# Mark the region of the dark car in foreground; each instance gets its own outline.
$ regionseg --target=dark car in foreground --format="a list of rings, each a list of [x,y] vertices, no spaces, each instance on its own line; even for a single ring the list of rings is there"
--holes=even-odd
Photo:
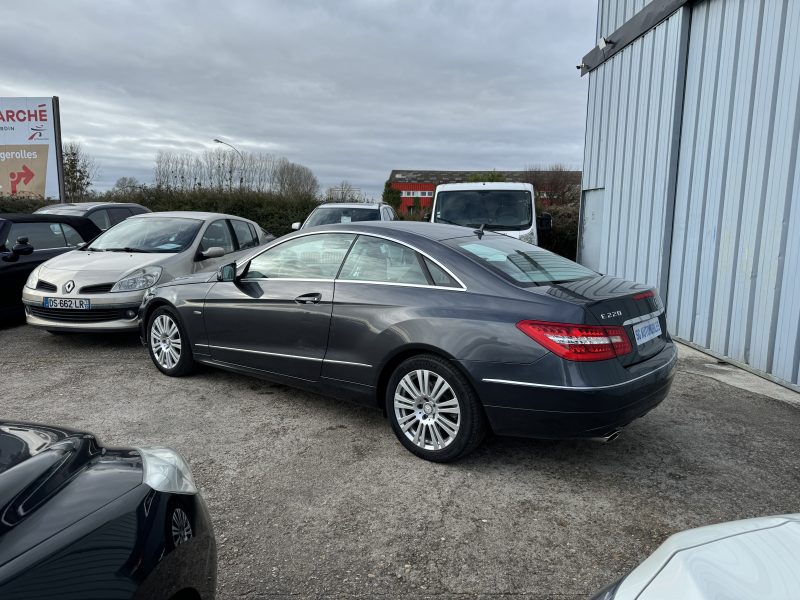
[[[175,451],[165,448],[105,449],[93,435],[59,427],[0,421],[0,596],[3,600],[80,599],[203,600],[214,597],[216,582],[216,546],[208,512],[195,487],[188,465]]]
[[[664,309],[656,291],[645,285],[601,275],[547,251],[508,236],[442,224],[377,222],[319,227],[286,236],[242,260],[224,266],[215,274],[200,274],[150,289],[140,309],[143,339],[156,366],[168,376],[184,375],[198,362],[362,402],[384,409],[401,444],[418,456],[435,461],[452,461],[474,449],[489,428],[497,434],[548,438],[616,436],[619,429],[657,406],[668,393],[676,364],[676,349],[666,329]]]
[[[94,222],[102,232],[132,216],[151,212],[149,208],[133,203],[103,202],[77,202],[75,203],[57,203],[37,209],[36,214],[56,214],[86,217]]]
[[[100,233],[100,229],[87,217],[47,214],[22,214],[0,213],[0,319],[24,317],[24,308],[21,297],[24,285],[30,274],[34,269],[51,258],[78,248],[82,244],[87,243]]]

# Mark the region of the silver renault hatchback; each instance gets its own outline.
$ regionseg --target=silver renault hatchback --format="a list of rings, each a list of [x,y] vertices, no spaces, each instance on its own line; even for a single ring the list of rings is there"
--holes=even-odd
[[[156,284],[167,282],[178,277],[215,269],[223,263],[232,261],[273,238],[252,221],[225,214],[198,212],[160,212],[133,216],[111,228],[80,249],[63,254],[44,263],[33,271],[26,282],[22,296],[28,324],[53,332],[136,331],[138,309],[146,290]]]

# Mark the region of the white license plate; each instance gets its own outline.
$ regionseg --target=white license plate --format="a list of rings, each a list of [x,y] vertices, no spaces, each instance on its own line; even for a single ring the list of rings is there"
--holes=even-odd
[[[659,319],[656,317],[633,326],[633,332],[638,346],[640,346],[653,339],[662,335]]]
[[[90,309],[90,299],[74,298],[65,298],[45,297],[43,303],[44,308],[88,310]]]

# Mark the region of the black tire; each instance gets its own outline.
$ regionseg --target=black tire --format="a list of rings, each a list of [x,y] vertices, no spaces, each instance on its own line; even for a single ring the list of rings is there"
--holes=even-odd
[[[434,355],[424,354],[407,359],[396,368],[388,382],[385,401],[386,412],[394,432],[400,442],[411,452],[421,458],[435,462],[450,462],[470,454],[483,440],[487,429],[482,406],[475,391],[465,376],[446,360]],[[438,384],[438,379],[442,379],[449,390],[442,384]],[[401,397],[396,405],[395,398],[396,394]],[[452,410],[457,406],[458,414]],[[415,395],[409,391],[421,392]]]
[[[153,311],[148,319],[146,334],[148,352],[155,366],[166,375],[174,377],[180,377],[191,373],[195,365],[191,349],[191,344],[184,327],[176,311],[170,307],[162,306]],[[177,335],[168,336],[171,346],[175,351],[174,339],[177,339],[180,343],[177,360],[173,362],[163,359],[163,352],[167,352],[170,356],[174,357],[173,353],[161,346],[159,354],[154,350],[154,346],[159,346],[158,342],[154,343],[154,336],[158,336],[158,328],[165,333],[164,326],[167,322],[174,324],[177,330]]]

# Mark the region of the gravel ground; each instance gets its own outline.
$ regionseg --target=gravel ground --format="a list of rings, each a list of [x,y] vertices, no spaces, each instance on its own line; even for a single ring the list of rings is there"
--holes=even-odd
[[[588,441],[540,441],[491,438],[469,458],[452,465],[426,464],[401,448],[380,412],[209,368],[182,380],[159,374],[135,336],[52,335],[23,326],[1,328],[0,415],[7,419],[54,423],[95,432],[107,445],[171,445],[186,456],[211,512],[219,545],[219,598],[584,598],[637,565],[671,533],[713,522],[800,511],[800,409],[795,405],[733,387],[703,374],[709,359],[683,358],[670,396],[660,407],[627,428],[616,441],[606,445]]]

